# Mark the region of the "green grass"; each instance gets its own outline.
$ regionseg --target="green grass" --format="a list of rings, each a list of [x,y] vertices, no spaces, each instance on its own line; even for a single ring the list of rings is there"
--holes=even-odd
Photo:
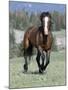
[[[38,72],[38,68],[36,63],[35,56],[33,56],[33,60],[31,60],[31,62],[29,66],[29,69],[27,73],[23,73],[23,67],[24,61],[23,57],[18,58],[10,59],[10,88],[19,88],[28,87],[32,87],[47,86],[54,86],[61,85],[65,85],[65,81],[66,83],[65,78],[65,52],[63,51],[59,51],[61,52],[52,52],[51,55],[50,63],[47,68],[47,70],[43,73],[45,74],[40,75]]]

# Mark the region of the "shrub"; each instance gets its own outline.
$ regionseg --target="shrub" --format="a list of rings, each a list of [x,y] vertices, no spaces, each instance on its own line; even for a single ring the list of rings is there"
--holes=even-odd
[[[52,51],[58,51],[58,49],[56,43],[56,38],[57,37],[53,36],[53,40],[52,47]]]

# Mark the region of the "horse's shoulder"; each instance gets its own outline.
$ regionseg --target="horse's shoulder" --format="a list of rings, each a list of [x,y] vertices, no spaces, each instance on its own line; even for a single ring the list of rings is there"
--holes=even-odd
[[[43,33],[43,28],[44,27],[40,26],[38,28],[38,33],[41,34]]]

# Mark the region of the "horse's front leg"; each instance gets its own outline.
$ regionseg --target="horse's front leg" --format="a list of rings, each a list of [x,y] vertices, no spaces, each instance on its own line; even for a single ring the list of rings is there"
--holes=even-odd
[[[50,50],[46,52],[46,64],[44,65],[43,69],[44,71],[47,67],[50,61]]]
[[[44,71],[43,67],[44,67],[45,55],[44,51],[43,53],[42,51],[41,58],[42,62],[41,67],[42,71]]]
[[[38,51],[36,59],[39,69],[39,73],[43,73],[43,69],[45,56],[41,47],[40,48],[39,46]],[[42,61],[42,63],[39,62]],[[41,56],[41,61],[40,59]]]
[[[38,51],[36,59],[38,65],[39,71],[40,72],[41,72],[41,68],[40,61],[40,57],[41,55],[39,51]]]

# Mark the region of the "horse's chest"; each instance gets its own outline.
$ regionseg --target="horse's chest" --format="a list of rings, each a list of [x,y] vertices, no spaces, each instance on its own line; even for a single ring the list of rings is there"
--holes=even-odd
[[[41,34],[39,38],[41,39],[39,39],[40,41],[39,45],[44,49],[42,50],[46,50],[51,48],[52,40],[51,36],[44,36]]]
[[[38,41],[40,45],[45,44],[43,45],[47,45],[48,40],[49,40],[47,36],[43,36],[42,34],[39,34]]]

